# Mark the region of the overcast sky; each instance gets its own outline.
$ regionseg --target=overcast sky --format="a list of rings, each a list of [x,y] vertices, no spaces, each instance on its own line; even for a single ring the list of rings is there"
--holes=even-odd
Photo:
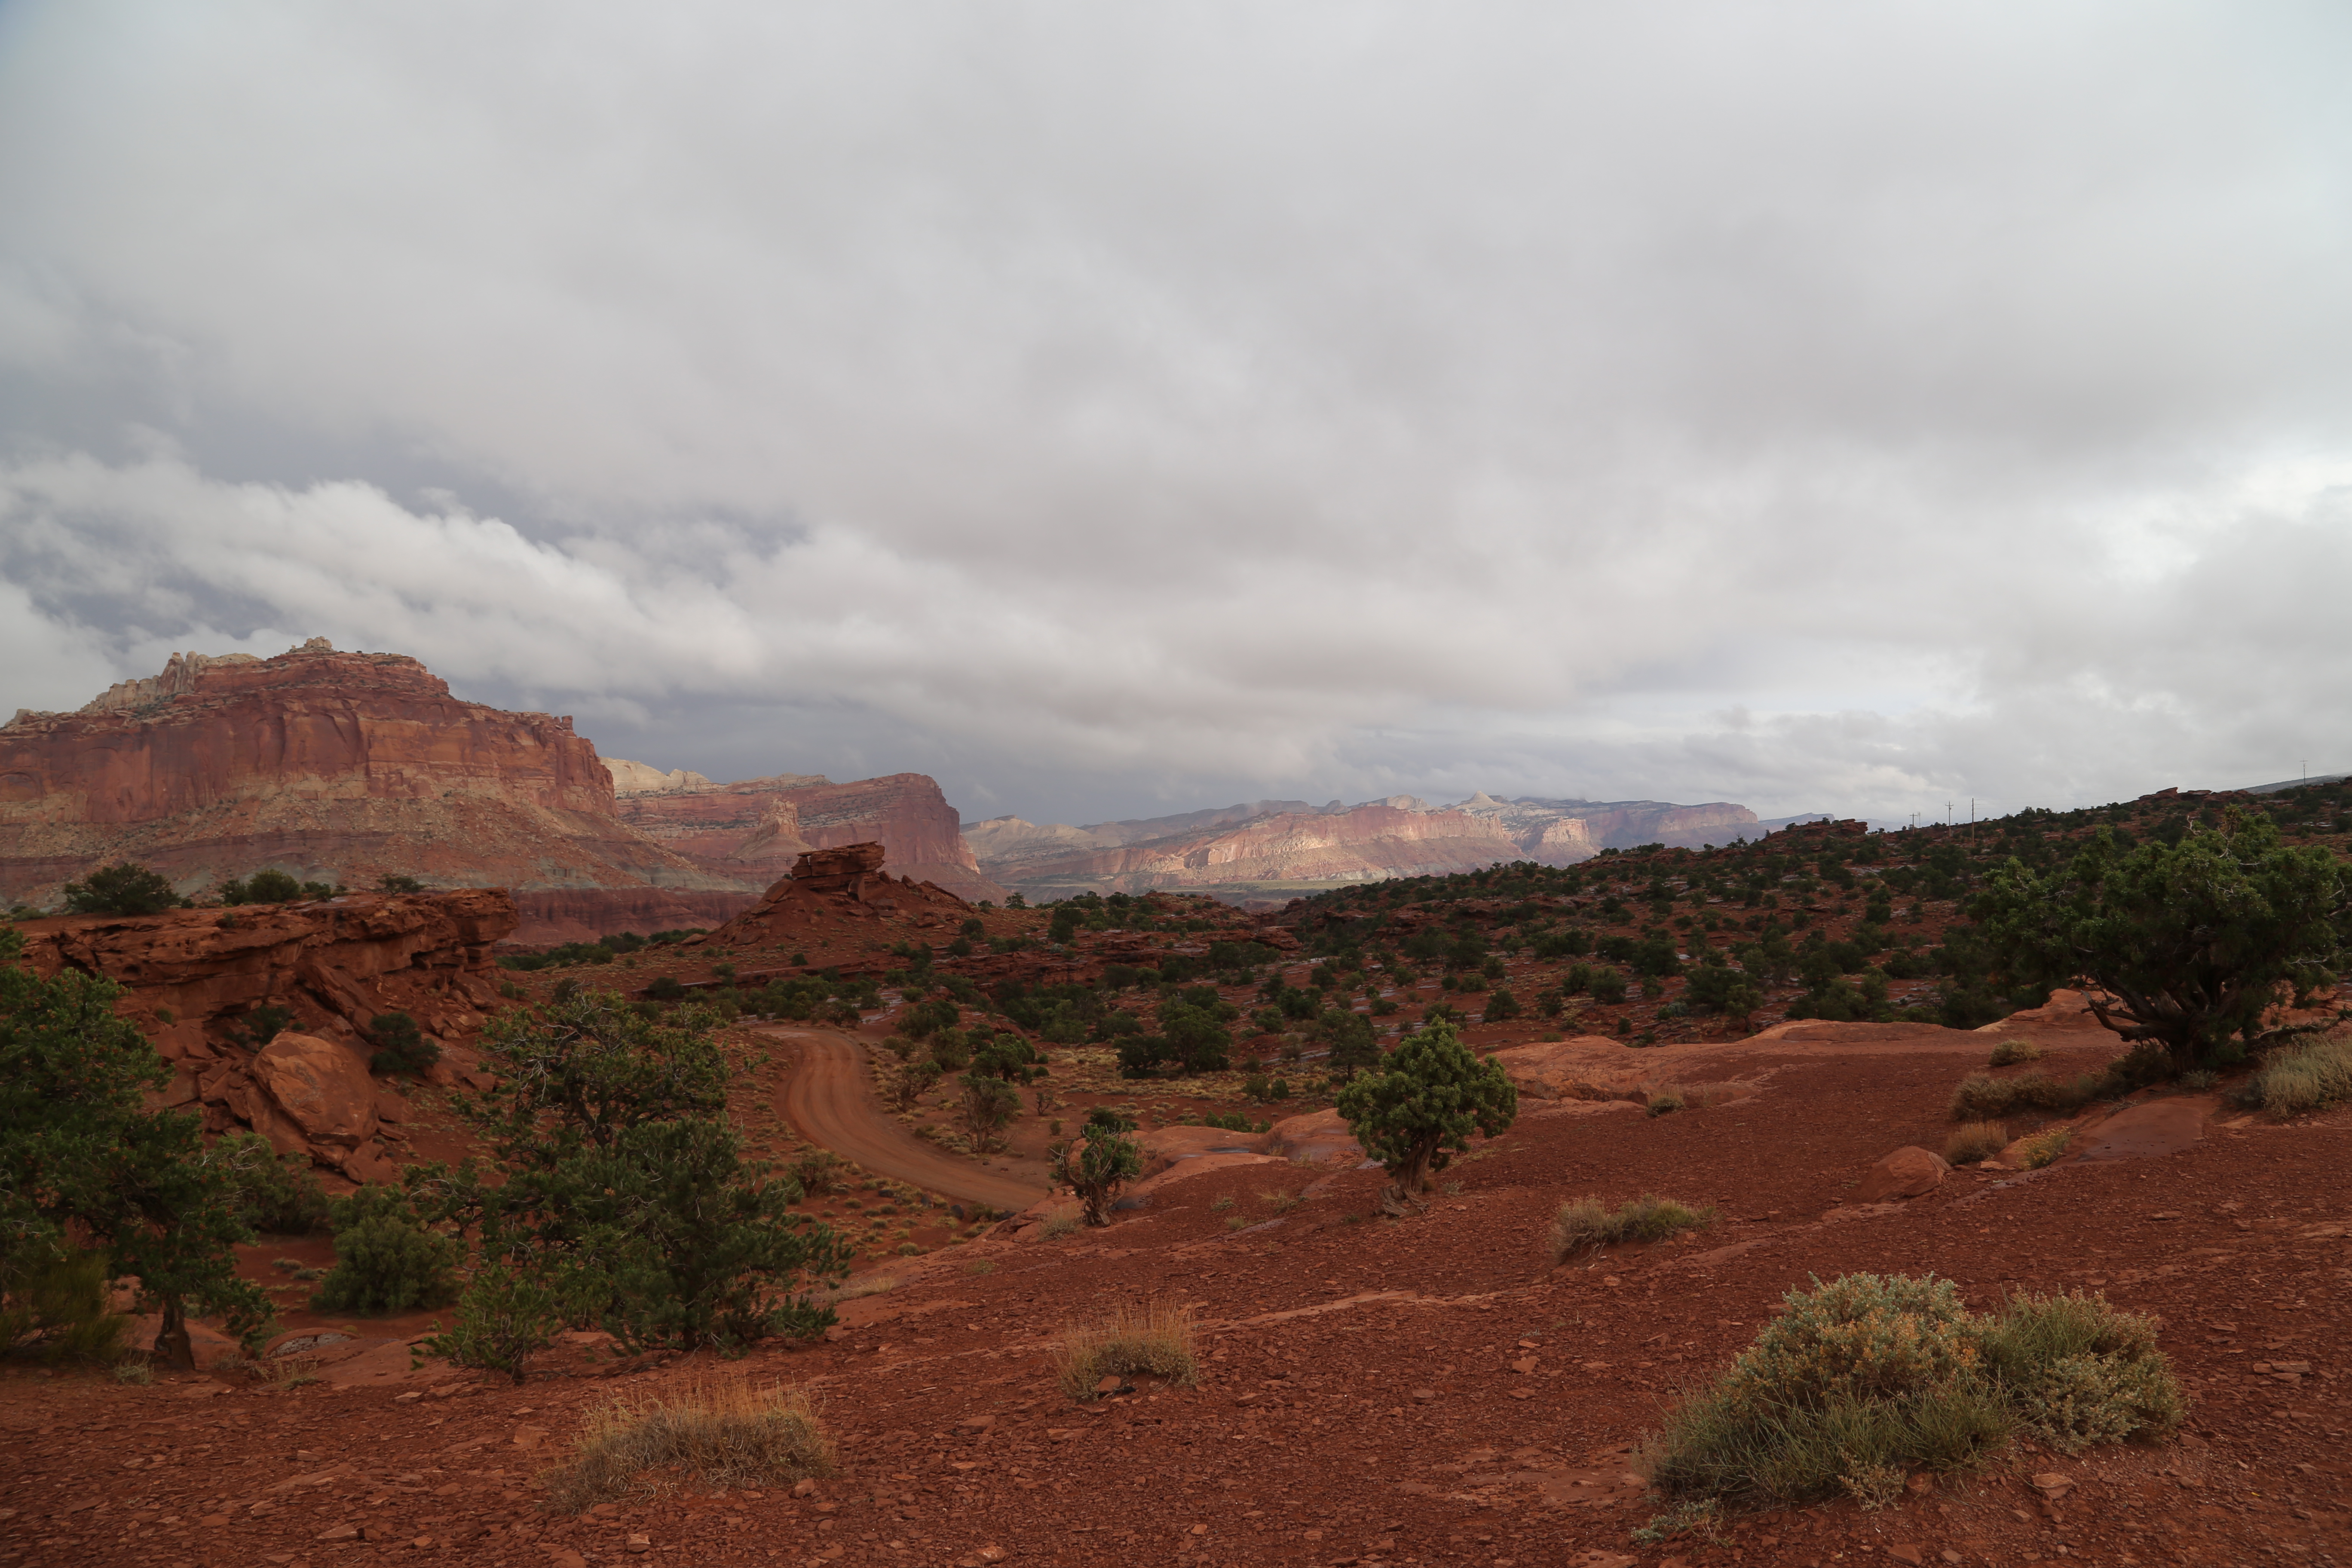
[[[420,657],[467,698],[572,713],[604,752],[712,773],[933,772],[965,816],[1096,821],[1272,795],[1523,795],[1742,801],[1766,816],[2059,805],[2352,767],[2352,11],[2339,4],[0,4],[0,709],[70,707],[180,648],[272,654],[308,636]]]

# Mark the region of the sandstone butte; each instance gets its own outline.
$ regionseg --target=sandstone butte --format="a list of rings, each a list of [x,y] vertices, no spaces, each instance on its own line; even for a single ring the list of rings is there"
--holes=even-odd
[[[872,841],[884,847],[887,868],[902,879],[929,882],[963,899],[1003,900],[1007,890],[985,876],[961,829],[958,816],[932,778],[908,772],[839,784],[819,775],[787,774],[721,784],[683,771],[667,773],[616,758],[611,762],[619,816],[624,822],[662,847],[698,861],[772,880],[806,852]]]
[[[283,1153],[302,1152],[359,1182],[395,1180],[397,1172],[379,1145],[379,1133],[406,1118],[404,1100],[370,1080],[364,1030],[378,1015],[404,1011],[445,1052],[425,1076],[433,1083],[485,1085],[469,1044],[499,1001],[490,949],[518,927],[513,902],[502,889],[467,889],[405,896],[363,893],[299,903],[176,910],[138,917],[63,916],[21,922],[26,965],[46,976],[68,969],[111,978],[126,989],[116,1012],[138,1025],[174,1071],[172,1083],[153,1097],[157,1105],[201,1109],[210,1133],[249,1127]],[[267,1042],[258,1037],[257,1009],[281,1008],[293,1021]]]
[[[278,657],[174,655],[158,677],[120,683],[74,713],[20,712],[0,731],[0,903],[56,904],[64,884],[110,860],[132,859],[163,873],[187,897],[266,867],[357,887],[395,872],[436,885],[509,889],[527,940],[546,941],[718,923],[742,910],[800,850],[862,840],[882,842],[894,867],[978,897],[999,896],[959,837],[956,815],[929,778],[911,773],[839,785],[804,774],[714,785],[699,775],[618,763],[631,794],[567,717],[509,711],[459,700],[417,660],[395,654],[341,652],[316,637]]]
[[[1349,807],[1270,801],[1180,816],[1078,826],[1032,824],[1012,816],[963,826],[985,874],[1035,898],[1085,891],[1130,891],[1362,880],[1454,873],[1519,859],[1562,866],[1590,858],[1602,849],[1654,842],[1688,845],[1762,834],[1753,811],[1727,802],[1688,806],[1656,802],[1499,801],[1481,792],[1455,806],[1433,808],[1415,797],[1398,795]]]

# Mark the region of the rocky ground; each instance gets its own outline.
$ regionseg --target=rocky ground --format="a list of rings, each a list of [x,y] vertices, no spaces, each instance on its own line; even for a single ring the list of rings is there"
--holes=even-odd
[[[2256,1563],[2329,1561],[2348,1550],[2344,1330],[2352,1215],[2352,1111],[2274,1127],[2200,1099],[2170,1138],[2078,1141],[2138,1157],[2065,1160],[2038,1173],[1960,1170],[1910,1201],[1859,1202],[1872,1164],[1899,1145],[1941,1146],[1949,1093],[1988,1038],[1948,1033],[1873,1043],[1864,1026],[1811,1026],[1809,1035],[1643,1052],[1671,1074],[1753,1087],[1712,1107],[1647,1117],[1627,1101],[1529,1100],[1517,1126],[1448,1172],[1430,1214],[1391,1223],[1375,1217],[1376,1170],[1260,1163],[1164,1184],[1109,1229],[1055,1238],[1010,1229],[902,1260],[842,1305],[843,1325],[821,1346],[764,1351],[735,1364],[614,1363],[574,1344],[521,1388],[420,1364],[380,1325],[301,1356],[321,1382],[207,1373],[132,1387],[82,1374],[12,1369],[0,1384],[10,1479],[0,1511],[0,1563],[194,1564],[731,1563],[1507,1564],[1939,1563]],[[1630,1533],[1654,1512],[1627,1463],[1664,1405],[1745,1345],[1787,1289],[1857,1268],[1947,1275],[1980,1308],[2012,1291],[2084,1288],[2164,1320],[2163,1342],[2196,1400],[2179,1441],[2065,1458],[2029,1450],[1976,1480],[1928,1484],[1877,1513],[1840,1503],[1736,1520],[1720,1538],[1638,1545]],[[842,1474],[801,1494],[671,1492],[572,1520],[545,1512],[539,1479],[596,1406],[701,1378],[739,1374],[808,1388],[841,1447]],[[1192,1304],[1202,1321],[1202,1383],[1076,1405],[1055,1390],[1045,1352],[1071,1318],[1154,1297]],[[1562,1199],[1658,1192],[1717,1207],[1715,1222],[1686,1241],[1552,1265],[1544,1236]],[[2094,1036],[2047,1030],[2048,1070],[2078,1071],[2114,1054]]]

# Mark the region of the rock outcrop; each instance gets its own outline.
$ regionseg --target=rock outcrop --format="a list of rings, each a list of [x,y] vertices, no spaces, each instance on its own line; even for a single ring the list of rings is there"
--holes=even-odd
[[[427,1076],[438,1082],[478,1081],[471,1043],[499,1002],[490,949],[517,928],[512,902],[501,889],[467,889],[416,895],[355,894],[305,903],[178,910],[142,917],[68,916],[22,922],[26,963],[43,975],[68,969],[111,978],[125,989],[116,1011],[136,1023],[176,1071],[162,1104],[203,1108],[210,1131],[249,1126],[284,1152],[301,1152],[357,1179],[378,1179],[387,1166],[373,1142],[382,1130],[382,1100],[367,1071],[367,1027],[377,1015],[404,1011],[445,1054]]]
[[[620,818],[649,839],[716,871],[772,880],[804,852],[863,842],[880,843],[893,875],[930,882],[969,900],[1003,900],[1007,890],[984,874],[937,781],[919,773],[899,773],[837,784],[820,776],[788,774],[716,784],[681,784],[623,792],[616,800]]]
[[[610,773],[568,718],[503,710],[458,700],[418,661],[398,655],[339,652],[315,639],[276,658],[175,655],[160,677],[119,684],[77,713],[21,713],[0,731],[0,901],[52,904],[62,884],[109,860],[133,859],[163,873],[186,896],[268,866],[302,878],[362,886],[391,871],[440,885],[568,889],[655,887],[750,894],[753,879],[727,876],[645,837],[617,817]]]

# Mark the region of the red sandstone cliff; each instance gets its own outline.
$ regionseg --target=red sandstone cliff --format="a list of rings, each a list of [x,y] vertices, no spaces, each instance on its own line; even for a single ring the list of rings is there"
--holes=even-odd
[[[391,1180],[396,1173],[376,1142],[408,1114],[404,1100],[369,1082],[364,1029],[380,1013],[406,1012],[446,1053],[427,1077],[446,1084],[474,1073],[471,1042],[499,1002],[489,949],[517,928],[516,910],[501,889],[470,889],[411,896],[356,894],[305,903],[177,910],[143,917],[64,916],[20,923],[26,964],[43,975],[68,968],[113,979],[126,989],[116,1012],[136,1022],[176,1070],[161,1103],[203,1109],[212,1132],[242,1124],[261,1132],[283,1152],[302,1152],[357,1180]],[[275,1043],[253,1037],[254,1013],[266,1005],[283,1009],[294,1021]]]
[[[919,773],[898,773],[844,784],[805,775],[785,775],[719,784],[683,784],[620,793],[616,805],[621,819],[655,842],[711,868],[772,880],[803,852],[871,841],[884,846],[887,868],[898,877],[928,881],[967,900],[1003,900],[1007,890],[985,876],[961,833],[958,816],[933,779]]]
[[[586,891],[655,887],[751,900],[757,879],[725,875],[636,834],[616,816],[610,774],[568,718],[502,710],[458,700],[418,661],[392,654],[341,653],[319,639],[275,658],[175,656],[160,678],[121,684],[76,713],[23,713],[0,730],[0,902],[54,902],[61,885],[104,861],[131,858],[158,869],[188,896],[266,866],[360,887],[390,871],[446,885]]]

